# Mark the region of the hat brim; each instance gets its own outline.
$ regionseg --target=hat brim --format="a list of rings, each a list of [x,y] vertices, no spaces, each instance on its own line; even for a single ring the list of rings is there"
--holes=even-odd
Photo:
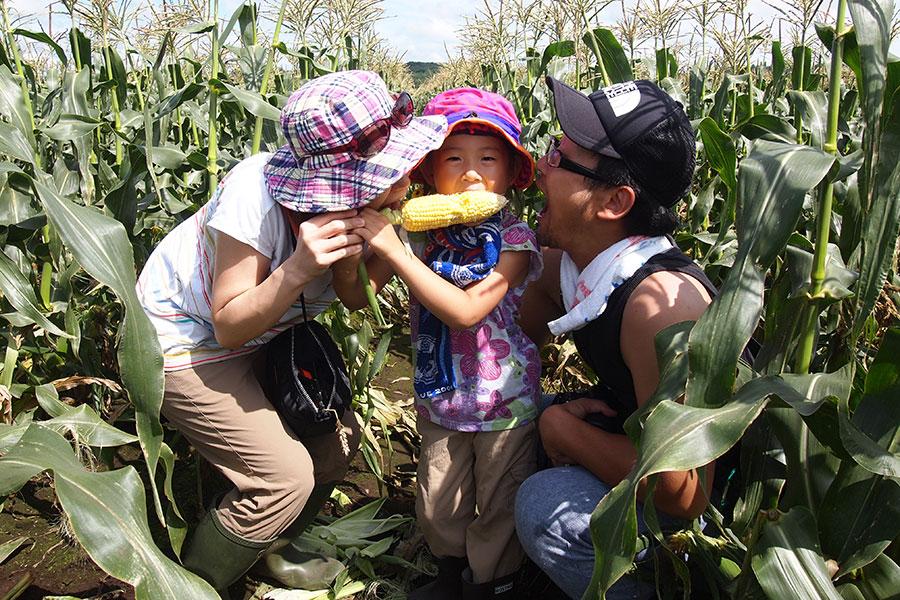
[[[451,135],[456,128],[469,124],[476,123],[490,127],[492,131],[501,135],[514,149],[520,156],[520,168],[510,185],[517,189],[525,189],[534,181],[534,159],[521,143],[491,121],[484,119],[471,117],[454,122],[449,128],[447,134]],[[425,183],[420,167],[425,157],[423,157],[410,174],[411,181],[415,183]]]
[[[405,128],[392,128],[389,142],[383,150],[371,158],[361,159],[348,154],[348,160],[334,166],[313,168],[295,161],[288,146],[283,146],[270,157],[264,169],[264,174],[269,192],[277,202],[294,211],[310,213],[330,212],[361,207],[389,188],[417,165],[427,153],[441,146],[446,136],[447,123],[443,116],[414,118]]]
[[[591,100],[579,91],[564,83],[551,77],[547,77],[546,82],[552,93],[558,120],[565,135],[579,146],[609,157],[621,159],[620,155],[612,146],[605,128]]]

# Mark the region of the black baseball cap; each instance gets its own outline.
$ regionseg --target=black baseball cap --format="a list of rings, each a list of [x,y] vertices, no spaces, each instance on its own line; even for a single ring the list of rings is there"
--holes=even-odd
[[[557,117],[566,136],[580,146],[596,153],[623,161],[633,176],[657,202],[666,207],[674,205],[689,190],[695,163],[696,144],[690,123],[680,104],[655,84],[644,79],[614,84],[587,95],[551,77],[547,77],[546,82],[553,94]],[[686,128],[682,136],[653,136],[665,122],[669,127]]]

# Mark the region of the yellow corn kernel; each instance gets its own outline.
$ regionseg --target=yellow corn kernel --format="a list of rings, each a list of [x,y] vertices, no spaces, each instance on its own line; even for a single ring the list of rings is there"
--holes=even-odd
[[[505,196],[486,191],[468,191],[455,194],[435,194],[413,198],[406,202],[402,208],[402,227],[408,231],[417,232],[459,224],[476,223],[489,217],[505,206],[508,200]]]

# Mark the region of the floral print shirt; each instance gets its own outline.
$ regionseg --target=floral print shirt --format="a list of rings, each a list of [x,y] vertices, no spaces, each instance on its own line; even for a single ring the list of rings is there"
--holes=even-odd
[[[540,250],[534,232],[522,221],[504,208],[501,230],[502,240],[501,252],[510,251],[531,252],[529,270],[524,282],[515,289],[510,289],[498,305],[478,325],[463,331],[451,330],[451,351],[458,388],[427,399],[416,399],[416,408],[419,416],[448,429],[471,432],[507,430],[524,425],[535,419],[537,400],[540,393],[540,359],[537,347],[521,330],[516,322],[526,284],[539,277],[543,266]],[[421,305],[415,297],[410,299],[412,346],[416,347],[418,315]],[[426,257],[431,249],[424,242],[412,243],[414,251],[419,258]]]

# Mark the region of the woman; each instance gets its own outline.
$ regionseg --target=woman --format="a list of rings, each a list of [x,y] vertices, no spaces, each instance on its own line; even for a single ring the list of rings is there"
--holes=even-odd
[[[406,175],[426,153],[440,146],[447,128],[444,118],[413,118],[413,104],[406,93],[394,100],[376,73],[348,71],[321,76],[299,87],[281,112],[281,126],[287,144],[272,154],[257,154],[238,163],[220,183],[214,196],[197,214],[171,231],[151,255],[136,285],[142,304],[157,330],[164,356],[165,388],[162,412],[212,465],[221,471],[234,485],[202,519],[182,557],[185,565],[221,591],[239,578],[263,555],[286,544],[308,526],[345,472],[360,439],[355,416],[348,410],[337,433],[299,440],[283,423],[264,394],[257,375],[265,352],[257,352],[275,335],[301,320],[300,295],[304,297],[308,315],[323,311],[336,297],[331,278],[345,276],[340,261],[352,262],[362,250],[363,239],[350,231],[365,224],[357,215],[357,208],[397,205],[410,183]]]

